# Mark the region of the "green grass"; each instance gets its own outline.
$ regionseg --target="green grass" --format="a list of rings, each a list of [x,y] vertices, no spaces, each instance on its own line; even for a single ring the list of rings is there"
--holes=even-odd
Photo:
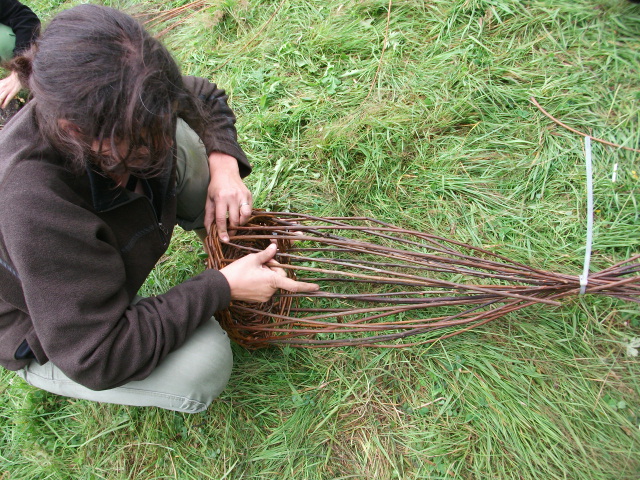
[[[556,2],[549,0],[393,0],[388,14],[389,0],[211,0],[207,9],[187,19],[162,38],[188,73],[212,78],[227,90],[238,117],[239,136],[256,169],[247,180],[259,206],[325,215],[363,215],[485,247],[516,260],[563,273],[580,274],[585,247],[586,208],[583,139],[549,121],[528,101],[532,95],[553,115],[573,127],[618,144],[639,149],[640,52],[640,8],[622,0]],[[252,353],[235,346],[235,367],[228,388],[206,413],[190,416],[159,410],[96,404],[53,396],[29,387],[9,372],[2,372],[0,388],[0,479],[456,479],[636,479],[640,473],[640,360],[626,352],[629,339],[640,336],[640,310],[637,305],[587,296],[565,301],[563,307],[535,307],[431,346],[390,350],[347,348],[307,350],[273,348]],[[640,165],[638,154],[594,143],[595,232],[592,271],[637,253],[640,246]],[[195,236],[180,232],[143,289],[145,294],[158,294],[204,268]],[[148,16],[187,2],[108,2]],[[76,2],[41,0],[29,3],[45,19]],[[617,182],[610,180],[617,163]]]

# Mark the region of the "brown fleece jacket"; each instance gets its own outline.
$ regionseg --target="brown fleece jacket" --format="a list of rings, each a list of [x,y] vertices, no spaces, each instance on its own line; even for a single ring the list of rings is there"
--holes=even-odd
[[[17,370],[29,361],[15,358],[17,349],[25,340],[39,363],[51,361],[73,380],[95,390],[110,388],[147,377],[168,353],[182,345],[196,327],[230,302],[230,287],[221,273],[209,269],[157,297],[147,298],[134,305],[131,301],[157,261],[167,249],[176,219],[175,164],[173,153],[167,160],[165,172],[149,181],[153,194],[155,210],[147,197],[116,186],[110,179],[89,168],[81,175],[71,173],[63,157],[44,139],[37,126],[34,109],[38,107],[34,99],[0,132],[0,364],[9,369]],[[224,92],[204,79],[185,77],[185,83],[201,100],[210,119],[207,131],[197,131],[208,152],[217,151],[232,155],[237,159],[243,176],[250,172],[250,166],[236,140],[235,117],[227,104]]]

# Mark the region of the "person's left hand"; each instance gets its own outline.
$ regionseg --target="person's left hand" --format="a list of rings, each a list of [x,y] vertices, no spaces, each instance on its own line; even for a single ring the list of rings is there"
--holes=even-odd
[[[214,221],[220,238],[223,242],[229,241],[229,233],[227,229],[227,217],[231,227],[245,224],[252,214],[253,196],[240,177],[237,160],[229,155],[213,151],[209,156],[209,163],[211,175],[205,207],[205,217],[204,222],[208,233]]]
[[[4,109],[8,106],[9,102],[15,97],[22,88],[21,82],[19,81],[18,74],[12,71],[9,76],[1,80],[0,81],[0,108]]]

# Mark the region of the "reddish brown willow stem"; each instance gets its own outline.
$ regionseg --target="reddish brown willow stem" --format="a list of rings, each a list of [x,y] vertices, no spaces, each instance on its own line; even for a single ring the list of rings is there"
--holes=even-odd
[[[601,139],[592,136],[575,129],[567,125],[554,117],[545,110],[537,101],[534,97],[531,97],[530,100],[541,112],[555,123],[564,128],[568,130],[581,136],[588,137],[592,140],[615,148],[619,148],[635,152],[640,153],[640,150],[629,147],[623,146]]]
[[[160,13],[154,17],[150,19],[145,21],[144,24],[149,26],[158,24],[170,19],[172,19],[180,15],[183,11],[195,8],[206,6],[205,0],[196,0],[187,4],[164,11]]]

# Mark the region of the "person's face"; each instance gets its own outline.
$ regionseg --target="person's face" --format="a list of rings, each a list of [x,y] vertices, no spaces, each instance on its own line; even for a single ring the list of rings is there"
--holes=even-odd
[[[145,169],[151,164],[150,159],[151,152],[149,147],[144,145],[137,147],[130,151],[129,141],[117,141],[112,145],[111,139],[103,139],[101,142],[96,139],[91,143],[91,150],[100,165],[111,165],[105,173],[120,181],[128,179],[129,173],[134,172],[141,175],[145,175]],[[173,140],[168,140],[169,147],[173,144]],[[116,153],[111,149],[116,148]]]
[[[111,139],[103,139],[101,142],[96,139],[91,143],[91,149],[95,156],[111,160],[104,163],[114,164],[114,173],[118,168],[118,164],[122,166],[122,170],[130,170],[143,167],[150,154],[149,148],[145,146],[139,147],[129,153],[129,141],[115,141],[113,146]],[[124,164],[119,159],[126,159],[126,168]],[[115,146],[116,151],[111,150]]]

